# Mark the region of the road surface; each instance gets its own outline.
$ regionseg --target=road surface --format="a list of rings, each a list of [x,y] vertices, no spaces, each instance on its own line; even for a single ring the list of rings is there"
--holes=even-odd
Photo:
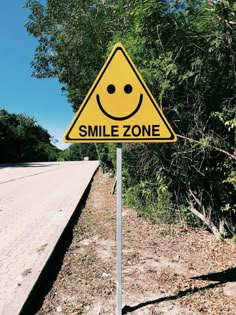
[[[17,315],[20,311],[38,277],[51,254],[60,236],[72,215],[84,192],[98,167],[98,161],[83,161],[79,162],[74,162],[30,163],[7,166],[0,165],[0,293],[0,315]]]

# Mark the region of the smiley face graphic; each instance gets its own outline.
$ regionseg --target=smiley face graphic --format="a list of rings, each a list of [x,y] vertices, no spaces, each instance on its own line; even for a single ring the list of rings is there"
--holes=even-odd
[[[176,142],[176,136],[164,115],[131,59],[121,43],[117,43],[111,52],[108,58],[98,74],[88,93],[67,130],[64,137],[64,142],[79,143],[107,143],[152,142]]]
[[[99,93],[96,96],[97,103],[100,109],[103,113],[105,115],[111,119],[119,121],[125,120],[130,118],[137,113],[140,108],[142,104],[143,98],[143,94],[140,94],[138,98],[132,95],[133,93],[133,88],[131,84],[126,84],[122,86],[122,84],[114,85],[116,84],[108,84],[106,88],[106,96],[102,102]],[[122,103],[123,104],[119,104],[119,102]]]

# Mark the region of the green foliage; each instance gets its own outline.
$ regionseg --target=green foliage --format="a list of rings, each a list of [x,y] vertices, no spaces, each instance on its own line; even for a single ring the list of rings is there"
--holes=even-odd
[[[167,216],[175,210],[173,217],[181,217],[192,222],[186,211],[191,203],[194,208],[208,218],[218,227],[223,218],[231,228],[236,222],[234,210],[236,197],[235,177],[236,109],[236,4],[233,0],[206,1],[198,0],[181,1],[168,0],[121,0],[109,1],[88,0],[84,1],[74,0],[48,0],[45,7],[35,0],[29,0],[26,5],[31,11],[27,28],[30,34],[38,38],[39,43],[33,64],[36,77],[50,77],[55,76],[62,82],[74,109],[78,107],[94,80],[113,44],[119,41],[123,43],[154,96],[158,101],[173,129],[181,136],[176,144],[132,144],[124,146],[124,183],[127,202],[143,209],[158,221],[155,216],[163,211]],[[103,171],[107,171],[114,166],[114,146],[102,144],[96,147]]]
[[[171,179],[170,189],[174,194],[176,208],[185,209],[185,201],[189,196],[189,191],[194,191],[195,199],[191,200],[198,211],[204,212],[217,226],[223,215],[232,225],[234,220],[235,188],[233,184],[235,180],[235,118],[236,114],[235,93],[236,88],[235,37],[236,32],[235,13],[235,3],[218,1],[218,3],[202,1],[182,1],[182,8],[175,8],[166,1],[148,1],[148,4],[137,0],[132,10],[133,20],[133,33],[128,35],[131,44],[133,38],[141,37],[139,47],[135,50],[138,57],[133,53],[135,61],[164,110],[167,117],[176,131],[181,135],[186,136],[185,140],[180,139],[175,145],[152,146],[144,145],[141,152],[130,145],[129,154],[138,157],[137,161],[129,159],[129,164],[127,176],[132,178],[131,187],[141,180],[142,176],[153,177],[153,173],[159,169],[163,175]],[[197,139],[199,142],[190,142],[187,138]],[[125,34],[124,41],[128,38]],[[180,200],[184,201],[181,206]]]
[[[48,131],[39,125],[37,123],[34,119],[22,114],[9,114],[5,109],[0,109],[0,163],[32,162],[33,161],[55,161],[60,150],[55,147],[51,142],[51,137],[48,132]]]
[[[176,209],[175,214],[176,212],[176,218],[179,223],[184,227],[188,225],[192,226],[201,227],[203,226],[203,224],[193,213],[189,211],[189,207],[186,202],[182,201],[181,201]]]
[[[78,161],[83,159],[81,155],[80,148],[81,147],[77,144],[72,144],[66,149],[62,151],[58,157],[58,161]]]
[[[169,191],[169,184],[167,178],[157,174],[156,177],[156,182],[144,181],[140,181],[139,183],[124,190],[125,201],[128,206],[133,207],[137,209],[139,214],[147,218],[151,219],[154,223],[163,222],[171,222],[175,221],[175,215],[172,210],[171,205],[171,194]]]
[[[29,21],[26,26],[28,32],[38,38],[38,47],[35,54],[35,58],[32,64],[34,68],[34,75],[39,78],[57,77],[62,84],[64,84],[63,90],[67,93],[69,100],[72,102],[74,110],[78,108],[96,77],[104,60],[106,52],[106,47],[113,34],[117,29],[121,19],[116,19],[119,1],[109,0],[108,1],[92,0],[83,1],[79,0],[69,0],[65,1],[57,0],[48,0],[45,6],[38,1],[34,0],[28,0],[24,6],[32,11],[29,16]]]
[[[58,160],[61,161],[75,161],[84,160],[85,157],[88,157],[90,161],[91,160],[97,160],[98,157],[97,156],[96,148],[94,144],[72,144],[66,149],[62,151],[58,157]]]
[[[112,167],[111,170],[115,170],[116,168],[116,145],[112,143],[110,143],[106,146],[108,146],[108,158],[111,162],[112,163]]]
[[[112,162],[109,156],[109,149],[107,145],[105,144],[97,144],[96,147],[97,153],[101,168],[104,174],[105,173],[109,171],[114,168],[113,167]]]

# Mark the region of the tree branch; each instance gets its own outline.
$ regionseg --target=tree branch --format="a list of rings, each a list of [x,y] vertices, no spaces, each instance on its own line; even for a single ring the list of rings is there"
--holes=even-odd
[[[188,196],[187,201],[188,202],[190,207],[190,211],[202,221],[205,223],[212,232],[217,239],[221,239],[221,235],[219,231],[212,221],[201,213],[195,208],[191,199],[191,195],[189,192]]]
[[[219,152],[223,153],[229,157],[235,160],[236,160],[236,155],[234,154],[232,154],[220,148],[214,146],[210,144],[208,144],[208,148],[209,147]],[[183,139],[188,140],[190,142],[197,143],[201,145],[201,142],[187,137],[186,136],[178,135],[177,133],[177,137]]]

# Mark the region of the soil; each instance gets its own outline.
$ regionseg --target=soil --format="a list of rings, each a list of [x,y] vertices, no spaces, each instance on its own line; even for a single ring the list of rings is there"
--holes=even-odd
[[[230,240],[218,241],[208,232],[201,229],[183,227],[176,225],[156,225],[138,216],[135,210],[123,208],[123,314],[142,314],[195,315],[199,314],[224,315],[231,315],[236,314],[236,254],[236,245]],[[114,179],[97,172],[94,178],[86,205],[77,224],[74,229],[74,237],[70,247],[65,255],[62,267],[50,292],[45,298],[43,306],[37,314],[83,314],[90,315],[107,314],[112,315],[116,314],[116,244],[115,240],[116,230],[116,196],[111,194]]]

